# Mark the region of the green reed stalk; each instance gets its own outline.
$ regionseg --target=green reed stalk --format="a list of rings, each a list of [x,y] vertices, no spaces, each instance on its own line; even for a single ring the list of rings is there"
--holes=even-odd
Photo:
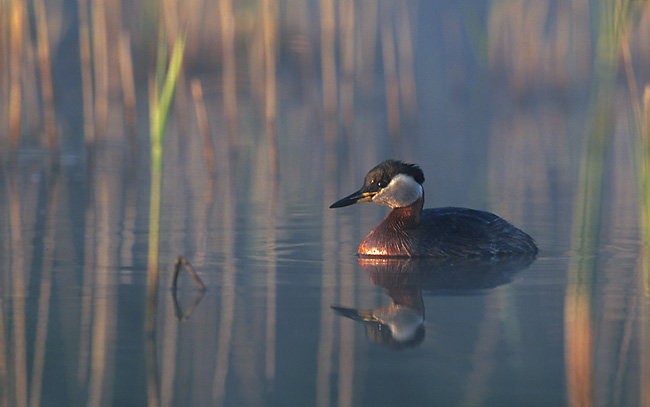
[[[626,27],[629,21],[629,0],[606,0],[601,5],[599,30],[595,63],[596,67],[594,89],[581,164],[577,199],[574,217],[574,244],[577,255],[574,261],[591,263],[594,259],[591,255],[596,248],[600,226],[602,190],[606,155],[610,146],[611,136],[614,130],[613,103],[613,96],[616,84],[616,76],[618,68],[618,57]],[[592,264],[587,267],[577,267],[577,270],[584,270],[578,274],[591,280]]]
[[[640,232],[643,244],[643,248],[641,260],[642,265],[640,278],[641,286],[646,297],[650,299],[650,85],[646,83],[642,101],[633,95],[632,103],[635,108],[633,140],[632,143],[634,164],[637,181],[637,192],[639,203],[639,212]],[[624,58],[627,64],[630,61]],[[632,86],[636,87],[636,83]]]
[[[183,35],[175,41],[169,66],[165,75],[166,46],[163,38],[159,43],[156,76],[156,85],[154,89],[154,94],[151,99],[150,116],[150,132],[152,156],[152,171],[160,171],[162,167],[162,145],[164,138],[168,117],[169,110],[174,94],[177,81],[180,73],[185,43],[185,35]]]
[[[641,324],[640,334],[641,352],[641,360],[644,361],[641,365],[641,401],[647,406],[650,399],[650,391],[648,391],[648,383],[650,383],[650,344],[650,324],[648,316],[650,312],[650,251],[648,247],[648,242],[650,239],[650,152],[649,148],[650,136],[650,82],[645,87],[643,98],[643,108],[639,119],[640,131],[640,138],[643,142],[644,149],[642,154],[644,154],[642,180],[642,189],[641,202],[644,237],[644,255],[642,258],[642,271],[640,276],[640,280],[645,300],[642,308],[640,320],[645,322]]]
[[[644,229],[646,244],[650,239],[650,83],[645,85],[643,100],[643,108],[639,109],[640,115],[637,120],[637,127],[639,135],[639,142],[642,148],[637,150],[642,156],[641,160],[643,164],[641,174],[642,180],[641,197],[643,213]]]
[[[629,38],[625,37],[621,44],[623,65],[624,64],[633,113],[632,125],[634,129],[631,133],[633,139],[631,144],[633,149],[632,153],[637,184],[637,194],[639,201],[639,216],[640,230],[643,246],[641,282],[647,299],[650,295],[650,252],[648,248],[650,240],[650,82],[645,85],[643,97],[639,97],[633,68],[629,42]]]
[[[567,394],[569,405],[592,405],[594,398],[593,349],[593,328],[592,323],[593,287],[596,270],[596,256],[601,222],[603,185],[605,176],[605,163],[614,129],[613,104],[619,51],[628,21],[629,0],[604,0],[600,6],[600,18],[596,52],[594,89],[591,100],[590,118],[587,124],[580,170],[573,223],[573,239],[572,244],[574,253],[569,268],[564,311]]]
[[[162,32],[159,37],[158,54],[155,82],[152,87],[150,98],[150,132],[151,154],[151,177],[148,263],[147,282],[147,297],[146,330],[148,334],[154,333],[155,319],[154,311],[156,307],[158,274],[158,256],[162,177],[162,166],[163,144],[169,111],[180,72],[185,43],[185,34],[181,35],[175,42],[168,68],[166,68],[166,46]]]

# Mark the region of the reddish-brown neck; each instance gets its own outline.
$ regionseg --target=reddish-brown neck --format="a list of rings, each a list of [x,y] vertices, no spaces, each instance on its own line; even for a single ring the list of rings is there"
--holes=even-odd
[[[367,235],[359,246],[358,253],[363,256],[408,256],[413,255],[411,243],[407,236],[408,230],[416,227],[419,223],[424,200],[421,196],[417,201],[406,207],[394,208],[379,225],[378,225]]]
[[[420,197],[412,204],[406,207],[393,208],[391,211],[386,217],[382,223],[397,225],[400,228],[412,228],[418,225],[424,202],[424,198]]]

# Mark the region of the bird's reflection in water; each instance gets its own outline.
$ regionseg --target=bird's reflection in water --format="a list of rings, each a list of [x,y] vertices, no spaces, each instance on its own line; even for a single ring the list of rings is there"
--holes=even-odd
[[[385,289],[392,300],[392,304],[372,309],[359,309],[336,306],[331,306],[338,314],[363,323],[368,337],[372,341],[388,348],[397,349],[416,346],[423,341],[425,334],[424,324],[425,312],[422,293],[430,295],[465,295],[478,293],[510,282],[515,274],[530,265],[535,258],[531,256],[502,259],[456,259],[452,261],[444,261],[432,259],[404,258],[359,258],[359,263],[369,277],[372,283]]]

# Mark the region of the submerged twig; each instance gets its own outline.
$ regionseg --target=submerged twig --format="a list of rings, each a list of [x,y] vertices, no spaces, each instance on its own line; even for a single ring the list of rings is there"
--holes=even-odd
[[[180,272],[181,265],[183,265],[188,272],[193,278],[197,285],[201,291],[205,291],[206,289],[204,284],[198,275],[191,266],[183,257],[179,256],[176,261],[174,268],[174,272],[172,285],[172,289],[175,290],[177,289],[177,283]]]
[[[205,292],[205,286],[198,275],[187,261],[183,257],[179,256],[176,260],[174,270],[172,285],[172,297],[174,305],[176,317],[181,322],[185,321],[191,314],[202,298]],[[188,272],[194,279],[200,291],[194,298],[191,304],[185,312],[182,311],[177,296],[177,285],[179,274],[180,276],[181,265],[183,265]]]
[[[172,290],[172,296],[174,304],[176,317],[181,322],[183,322],[189,318],[193,311],[204,296],[205,291],[201,291],[197,294],[188,308],[184,313],[181,308],[177,297],[176,290]]]

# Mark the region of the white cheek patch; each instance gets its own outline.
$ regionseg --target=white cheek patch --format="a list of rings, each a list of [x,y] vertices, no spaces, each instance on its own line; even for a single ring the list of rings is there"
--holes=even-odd
[[[399,174],[391,180],[388,186],[383,189],[373,197],[372,201],[375,203],[387,206],[394,208],[399,207],[405,207],[412,204],[423,195],[423,191],[422,186],[418,183],[410,176],[403,174]]]

